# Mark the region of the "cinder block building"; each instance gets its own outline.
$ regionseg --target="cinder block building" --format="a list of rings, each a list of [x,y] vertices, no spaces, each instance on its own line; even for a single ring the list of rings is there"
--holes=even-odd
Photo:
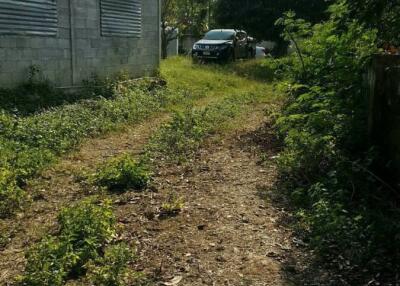
[[[158,68],[160,59],[160,0],[0,0],[0,87],[11,87],[26,79],[29,67],[34,66],[38,68],[46,78],[60,87],[69,87],[78,86],[93,74],[101,76],[109,76],[123,70],[136,77],[153,73]]]

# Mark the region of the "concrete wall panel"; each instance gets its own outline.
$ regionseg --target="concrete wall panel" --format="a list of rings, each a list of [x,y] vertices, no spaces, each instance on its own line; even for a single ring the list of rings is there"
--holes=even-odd
[[[57,0],[58,18],[58,31],[57,36],[53,37],[0,35],[0,87],[9,87],[14,86],[27,78],[29,67],[35,65],[42,71],[43,77],[53,81],[57,86],[64,87],[81,85],[82,81],[94,74],[105,77],[110,76],[123,70],[136,77],[154,73],[159,66],[160,50],[159,23],[159,0],[142,0],[142,33],[140,37],[102,37],[100,28],[100,0]]]

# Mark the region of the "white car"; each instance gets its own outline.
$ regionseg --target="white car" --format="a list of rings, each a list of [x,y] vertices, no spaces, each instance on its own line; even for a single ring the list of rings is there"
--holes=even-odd
[[[256,49],[256,53],[255,58],[258,59],[263,59],[267,57],[267,53],[265,48],[263,47],[257,46]]]

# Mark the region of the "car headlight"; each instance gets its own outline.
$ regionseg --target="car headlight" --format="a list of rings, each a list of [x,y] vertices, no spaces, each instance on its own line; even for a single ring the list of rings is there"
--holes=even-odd
[[[193,46],[193,50],[197,50],[200,49],[200,46],[196,44]]]

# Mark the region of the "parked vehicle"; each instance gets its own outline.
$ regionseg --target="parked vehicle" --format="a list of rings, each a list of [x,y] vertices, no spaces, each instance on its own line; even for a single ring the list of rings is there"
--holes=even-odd
[[[192,51],[192,56],[194,59],[207,60],[218,60],[233,61],[240,58],[254,58],[256,54],[256,47],[255,40],[251,37],[249,37],[245,31],[229,29],[220,29],[216,30],[212,30],[205,34],[204,38],[194,44]]]
[[[255,58],[258,59],[263,59],[267,57],[267,52],[265,48],[263,47],[257,46],[256,49],[256,53]]]

